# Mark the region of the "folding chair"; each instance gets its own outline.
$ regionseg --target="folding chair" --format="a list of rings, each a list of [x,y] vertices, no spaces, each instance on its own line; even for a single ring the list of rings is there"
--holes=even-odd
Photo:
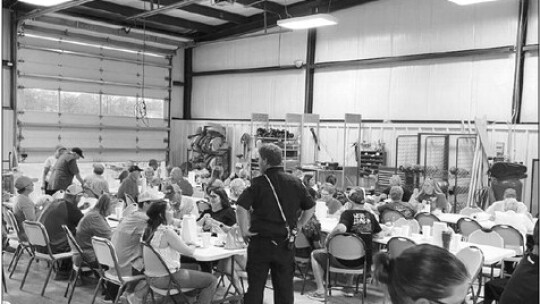
[[[496,247],[504,248],[504,241],[502,237],[496,232],[491,230],[485,230],[477,230],[471,233],[468,240],[471,243],[483,245],[488,245]],[[497,262],[490,265],[490,271],[487,270],[486,267],[483,267],[482,274],[487,277],[488,273],[491,280],[494,275],[498,277],[500,274],[500,269],[495,270],[494,266],[500,262]]]
[[[415,246],[417,246],[415,242],[405,237],[393,237],[388,241],[387,245],[388,249],[388,253],[390,257],[395,258],[399,256],[402,252],[408,248]]]
[[[303,279],[301,294],[302,295],[304,294],[305,286],[308,272],[310,268],[311,262],[311,258],[299,257],[295,256],[295,265],[301,275],[302,281]],[[304,249],[308,248],[311,249],[311,245],[303,233],[299,232],[296,237],[295,244],[296,249]]]
[[[41,292],[42,297],[50,278],[53,269],[56,263],[59,268],[58,262],[62,260],[70,259],[74,256],[72,252],[59,253],[53,254],[51,248],[48,234],[42,223],[30,221],[24,221],[23,224],[33,255],[28,263],[23,279],[20,285],[21,290],[23,287],[31,265],[35,259],[48,261],[51,265]],[[38,252],[36,246],[40,246],[45,249],[48,253],[42,253]]]
[[[9,263],[7,271],[10,272],[9,278],[11,278],[17,266],[19,260],[25,250],[31,257],[32,255],[31,247],[29,243],[21,238],[20,237],[21,233],[17,222],[13,212],[9,210],[5,210],[4,214],[6,222],[7,228],[13,231],[13,234],[8,234],[8,238],[18,242],[18,244],[12,258]]]
[[[491,229],[501,236],[504,241],[504,248],[511,249],[516,252],[516,256],[510,258],[506,258],[503,260],[515,263],[519,263],[525,251],[525,240],[523,235],[515,228],[511,226],[499,224],[492,227]]]
[[[114,304],[118,303],[120,297],[123,292],[129,283],[135,283],[145,278],[144,275],[129,276],[122,276],[118,264],[118,259],[114,248],[108,239],[93,236],[92,239],[92,243],[98,264],[98,271],[100,278],[98,283],[95,289],[91,304],[95,302],[96,297],[100,287],[105,281],[119,286],[118,294],[114,302]],[[103,266],[107,266],[106,270]]]
[[[66,225],[62,225],[62,228],[66,233],[71,250],[74,254],[75,259],[77,255],[81,258],[79,265],[73,258],[72,270],[69,277],[67,286],[64,295],[65,298],[72,283],[72,287],[68,301],[68,304],[70,304],[73,296],[77,281],[83,271],[92,271],[93,269],[83,256],[83,252],[76,240],[69,229]]]
[[[363,281],[362,303],[364,303],[364,299],[366,295],[366,277],[367,267],[365,243],[361,238],[356,235],[347,233],[343,234],[339,234],[335,235],[328,241],[327,246],[328,257],[327,258],[326,280],[325,295],[325,303],[327,303],[329,294],[331,296],[330,272],[357,275],[362,275]],[[363,267],[358,269],[339,268],[331,265],[330,263],[333,258],[344,260],[356,260],[364,258]],[[358,277],[356,283],[356,289],[358,292]]]
[[[193,288],[183,288],[172,274],[163,260],[160,254],[150,245],[148,243],[142,242],[143,248],[143,257],[145,268],[145,274],[148,284],[149,285],[153,303],[155,303],[154,292],[162,296],[171,298],[175,304],[177,303],[173,295],[180,295],[184,303],[189,303],[189,299],[184,293],[195,289]],[[159,274],[168,275],[170,279],[168,289],[162,289],[151,285],[148,276],[149,273],[154,274]]]
[[[482,283],[482,277],[479,272],[482,270],[482,266],[484,262],[484,257],[482,251],[478,247],[474,246],[470,246],[462,249],[456,253],[456,257],[463,262],[468,271],[471,281],[474,282],[478,278],[479,285],[477,293],[475,294],[473,286],[471,284],[471,290],[473,302],[475,304],[479,295],[481,289]]]
[[[439,218],[434,215],[430,213],[424,212],[420,213],[418,213],[415,217],[415,218],[418,222],[420,226],[420,227],[425,226],[433,226],[433,223],[436,222],[440,222]]]
[[[397,220],[401,218],[405,218],[405,217],[401,212],[394,210],[387,209],[383,211],[380,216],[380,223],[386,223],[390,222],[393,223]]]
[[[398,218],[394,223],[394,227],[396,227],[409,226],[410,230],[408,230],[412,233],[420,233],[421,228],[417,220],[413,219],[410,219],[408,220],[404,218]]]
[[[481,230],[482,226],[475,220],[470,218],[462,218],[457,221],[456,225],[459,232],[461,234],[466,238],[468,238],[471,233],[477,230]]]
[[[473,208],[471,207],[467,207],[463,209],[462,209],[459,214],[469,216],[476,213],[483,212],[483,210],[477,207]]]

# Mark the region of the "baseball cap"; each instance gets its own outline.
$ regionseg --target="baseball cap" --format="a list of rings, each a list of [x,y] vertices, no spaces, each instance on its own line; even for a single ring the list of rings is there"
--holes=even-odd
[[[66,194],[75,195],[77,195],[83,193],[83,188],[80,186],[75,184],[71,184],[66,190]]]
[[[26,176],[21,176],[17,178],[15,182],[15,188],[18,190],[25,188],[33,183],[32,179]]]
[[[139,167],[137,165],[133,165],[129,167],[128,170],[130,172],[137,171],[142,171],[140,172],[144,171]]]
[[[82,158],[84,159],[83,152],[80,148],[76,147],[75,147],[71,149],[71,151],[77,154]]]
[[[152,201],[162,200],[164,198],[164,194],[160,192],[156,191],[146,191],[140,194],[139,193],[138,200],[139,202]]]

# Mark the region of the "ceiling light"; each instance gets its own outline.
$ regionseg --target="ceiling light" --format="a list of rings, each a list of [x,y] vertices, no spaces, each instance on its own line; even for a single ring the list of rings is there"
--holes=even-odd
[[[469,5],[478,3],[487,2],[498,1],[496,0],[448,0],[459,5]]]
[[[18,1],[22,2],[38,6],[53,6],[67,2],[73,1],[71,0],[20,0]]]
[[[311,15],[302,17],[297,17],[278,20],[277,23],[278,26],[290,29],[296,30],[301,29],[305,29],[319,27],[332,25],[336,25],[338,20],[334,17],[330,15],[326,14],[315,14]]]

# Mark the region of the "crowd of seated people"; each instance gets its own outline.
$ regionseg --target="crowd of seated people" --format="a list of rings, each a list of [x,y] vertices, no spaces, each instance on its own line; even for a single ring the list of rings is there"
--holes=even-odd
[[[231,268],[227,263],[200,263],[192,259],[194,244],[187,244],[171,227],[181,227],[184,216],[193,215],[201,230],[217,234],[226,233],[237,226],[235,206],[236,200],[250,183],[247,172],[241,163],[236,163],[234,172],[224,177],[221,167],[197,171],[195,180],[186,179],[187,173],[180,167],[171,167],[167,178],[162,176],[158,162],[152,159],[144,169],[133,163],[126,170],[127,174],[121,183],[116,195],[110,194],[109,186],[102,182],[104,167],[101,163],[93,165],[93,173],[85,178],[84,188],[74,184],[68,187],[61,198],[44,197],[34,202],[28,196],[34,191],[32,179],[24,176],[17,179],[15,184],[18,194],[14,199],[13,210],[20,228],[24,220],[42,222],[48,231],[53,253],[70,252],[66,236],[61,227],[66,224],[83,250],[83,257],[95,267],[96,260],[91,241],[94,236],[110,239],[116,250],[122,275],[135,275],[145,272],[140,243],[141,238],[161,254],[174,276],[187,287],[199,289],[198,303],[208,303],[212,300],[217,284],[216,278],[211,274],[215,266],[222,272]],[[313,175],[309,173],[299,177],[314,200],[325,202],[328,209],[328,217],[337,219],[337,226],[324,238],[318,218],[314,215],[300,231],[309,242],[310,248],[296,253],[299,257],[310,258],[316,287],[310,297],[317,300],[324,298],[325,286],[325,272],[328,255],[325,241],[340,233],[351,233],[361,238],[366,246],[366,255],[364,259],[351,261],[332,259],[329,265],[348,268],[362,267],[365,259],[368,265],[368,277],[374,264],[374,277],[388,286],[393,303],[410,303],[399,300],[407,298],[452,303],[464,297],[462,287],[471,283],[462,277],[462,268],[452,255],[441,254],[436,247],[425,245],[415,247],[394,260],[382,255],[372,259],[377,250],[373,245],[373,240],[383,229],[379,223],[379,216],[386,210],[395,210],[409,220],[429,206],[431,212],[451,212],[448,200],[434,179],[426,178],[419,189],[411,193],[401,185],[399,178],[393,177],[390,186],[379,195],[368,196],[363,188],[339,189],[336,176],[329,176],[323,184],[317,184]],[[507,189],[503,200],[492,204],[486,211],[496,223],[512,225],[524,234],[533,228],[533,221],[524,204],[516,200],[515,190]],[[116,228],[111,229],[107,220],[117,205],[128,200],[126,194],[135,200],[135,208],[124,214]],[[437,268],[437,261],[454,265],[449,271],[455,274],[441,279],[454,289],[427,284]],[[129,303],[141,303],[150,290],[144,280],[127,289],[125,296]],[[422,295],[396,286],[414,278],[425,283],[429,292]],[[166,287],[168,280],[165,273],[153,273],[149,281],[156,286]],[[83,196],[96,198],[97,203],[86,210],[79,209],[79,202]],[[71,268],[71,263],[63,263],[58,270],[57,279],[66,278]],[[396,266],[397,262],[416,263],[417,273],[409,273],[406,267]],[[245,269],[245,259],[237,258],[235,268],[240,271]],[[109,285],[105,296],[114,298],[117,289]],[[199,187],[203,190],[204,197],[192,197]],[[352,285],[353,276],[347,276],[347,286]],[[354,294],[349,287],[343,290],[348,295]],[[395,273],[403,273],[403,277],[396,278]],[[424,253],[424,260],[420,259],[421,248]],[[20,237],[24,238],[24,229]]]

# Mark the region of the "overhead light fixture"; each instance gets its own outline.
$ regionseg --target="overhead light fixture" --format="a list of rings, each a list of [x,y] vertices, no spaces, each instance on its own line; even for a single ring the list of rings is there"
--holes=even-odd
[[[449,0],[449,1],[457,4],[460,5],[464,6],[465,5],[477,4],[478,3],[489,2],[498,1],[496,0]]]
[[[18,1],[22,2],[38,6],[45,6],[50,7],[48,6],[53,6],[64,3],[72,1],[73,0],[20,0]]]
[[[277,21],[277,25],[281,27],[290,29],[294,30],[305,29],[320,27],[325,26],[335,25],[338,23],[338,19],[328,14],[315,14],[311,15],[302,17],[298,17],[283,19]]]

